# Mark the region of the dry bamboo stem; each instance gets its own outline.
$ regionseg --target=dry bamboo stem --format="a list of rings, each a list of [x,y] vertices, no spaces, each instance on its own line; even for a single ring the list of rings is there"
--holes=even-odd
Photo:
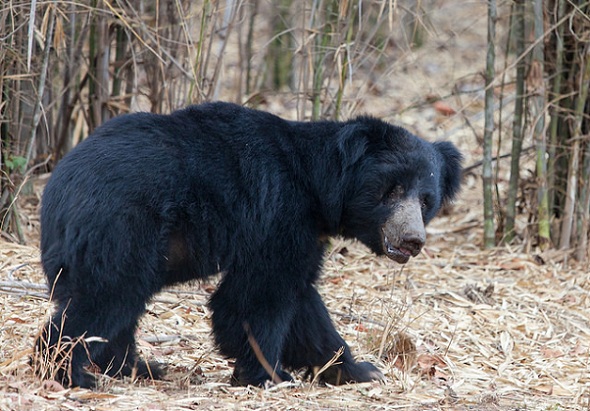
[[[483,181],[484,215],[484,248],[492,248],[495,244],[494,214],[493,205],[493,184],[492,161],[492,154],[494,123],[494,102],[493,87],[490,86],[494,80],[495,74],[495,26],[497,18],[496,0],[490,0],[488,3],[488,34],[487,43],[486,74],[485,109],[484,142],[483,167],[482,175]]]

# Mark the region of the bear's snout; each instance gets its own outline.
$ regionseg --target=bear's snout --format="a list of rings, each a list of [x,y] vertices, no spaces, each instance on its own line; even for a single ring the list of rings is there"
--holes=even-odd
[[[409,234],[404,236],[401,241],[400,249],[413,257],[417,256],[421,250],[425,243],[425,238],[418,236],[414,234]]]
[[[401,264],[407,263],[410,258],[418,255],[425,243],[426,239],[426,233],[422,217],[422,212],[420,202],[417,197],[410,197],[396,203],[395,207],[392,214],[386,222],[383,228],[383,249],[385,254],[391,259]]]

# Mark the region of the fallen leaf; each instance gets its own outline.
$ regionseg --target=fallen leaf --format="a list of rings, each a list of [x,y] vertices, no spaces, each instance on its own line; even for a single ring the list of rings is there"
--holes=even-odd
[[[584,355],[588,353],[589,349],[588,347],[583,345],[578,341],[576,344],[576,345],[570,352],[571,355]]]
[[[6,320],[8,321],[12,321],[19,324],[23,324],[27,322],[26,321],[20,318],[15,317],[11,317]]]
[[[328,277],[327,280],[329,282],[332,284],[337,285],[341,283],[342,281],[342,277],[338,276],[334,276],[332,277]]]
[[[366,327],[361,323],[360,323],[355,326],[355,330],[361,332],[366,332],[368,331],[367,327]]]
[[[546,358],[556,358],[561,357],[564,355],[562,351],[558,349],[553,349],[545,347],[544,347],[540,349],[542,355]]]
[[[445,116],[450,116],[456,114],[456,111],[446,103],[440,100],[433,103],[433,108],[439,113]]]
[[[540,384],[532,388],[535,390],[541,392],[545,394],[550,395],[553,393],[553,385],[551,384]]]
[[[58,382],[54,380],[46,380],[42,382],[42,389],[48,392],[59,392],[65,390],[65,388]]]
[[[431,379],[437,381],[448,381],[448,376],[441,368],[447,366],[445,362],[439,356],[426,354],[423,354],[418,356],[417,362],[421,372],[423,375],[427,375]]]
[[[404,333],[398,332],[394,337],[392,342],[386,351],[387,358],[391,361],[395,359],[394,364],[395,367],[402,370],[407,371],[411,370],[416,365],[417,359],[417,351],[416,346],[411,337]]]
[[[501,262],[499,265],[502,269],[509,270],[522,270],[526,268],[527,266],[527,261],[519,258],[514,258],[509,260]]]

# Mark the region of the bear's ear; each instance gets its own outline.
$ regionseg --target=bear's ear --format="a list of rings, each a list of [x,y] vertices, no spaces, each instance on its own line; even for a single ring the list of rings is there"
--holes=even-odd
[[[343,168],[346,168],[356,163],[365,153],[367,144],[366,131],[366,127],[356,124],[346,124],[338,131],[337,140],[338,148],[342,161]]]
[[[446,202],[453,200],[459,190],[462,176],[462,164],[463,156],[451,142],[435,142],[434,147],[440,156],[441,160],[441,166],[442,180],[441,184],[443,201]]]

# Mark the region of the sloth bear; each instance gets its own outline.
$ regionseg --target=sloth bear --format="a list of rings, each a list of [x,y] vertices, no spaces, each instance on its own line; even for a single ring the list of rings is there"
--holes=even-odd
[[[236,361],[231,382],[238,385],[262,385],[267,381],[293,380],[287,370],[307,369],[311,373],[326,364],[340,348],[344,349],[337,363],[321,374],[320,380],[334,385],[382,379],[383,375],[373,364],[356,361],[344,339],[337,332],[316,287],[329,236],[358,239],[376,253],[403,264],[419,253],[425,242],[425,227],[445,202],[454,198],[459,189],[462,156],[451,142],[425,142],[404,129],[365,115],[349,121],[296,122],[234,104],[217,102],[191,106],[168,115],[134,113],[109,120],[75,148],[57,165],[43,193],[41,215],[41,243],[42,263],[56,310],[37,338],[37,356],[54,364],[56,380],[70,386],[96,388],[96,371],[112,376],[162,377],[164,371],[156,364],[138,359],[134,333],[147,301],[164,287],[221,273],[220,284],[210,299],[214,340],[221,354]]]

